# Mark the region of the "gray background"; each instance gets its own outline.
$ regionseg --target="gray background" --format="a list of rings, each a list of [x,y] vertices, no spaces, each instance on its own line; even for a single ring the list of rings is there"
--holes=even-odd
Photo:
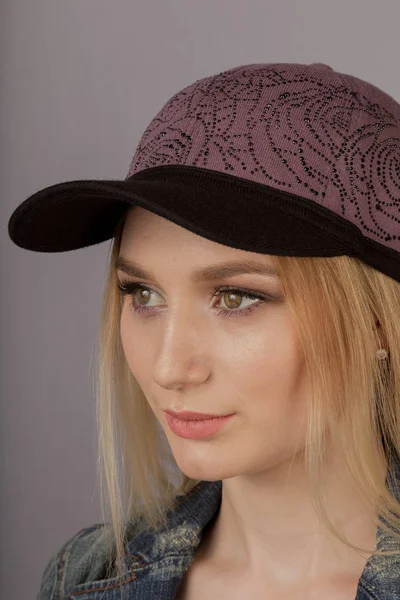
[[[400,101],[399,54],[400,6],[398,0],[300,0],[196,0],[34,0],[0,0],[0,49],[1,75],[0,152],[1,368],[0,462],[1,474],[1,544],[0,597],[22,600],[36,597],[43,570],[52,553],[78,530],[101,520],[97,479],[93,359],[109,243],[67,253],[47,254],[27,252],[11,243],[6,228],[11,213],[27,196],[48,185],[71,179],[92,178],[124,178],[141,134],[154,115],[175,92],[197,79],[238,65],[255,62],[321,62],[374,83]]]

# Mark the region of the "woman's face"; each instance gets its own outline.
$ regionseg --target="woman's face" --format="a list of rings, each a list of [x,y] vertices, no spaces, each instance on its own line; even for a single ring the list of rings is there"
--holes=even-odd
[[[133,277],[118,269],[118,280],[140,283],[151,293],[139,289],[124,297],[120,326],[122,344],[128,365],[165,433],[178,466],[188,477],[210,481],[263,471],[290,459],[296,451],[304,449],[306,384],[303,355],[279,279],[270,275],[247,273],[211,280],[190,281],[193,271],[224,262],[253,260],[266,267],[273,265],[269,256],[227,247],[199,236],[141,207],[135,207],[127,214],[119,256],[153,274],[153,278]],[[188,439],[177,436],[170,428],[163,409],[194,411],[216,415],[236,414],[219,432],[201,439]],[[241,288],[265,297],[265,302],[227,291],[211,296],[217,287]],[[147,312],[134,311],[131,304]],[[217,314],[224,309],[226,314]]]

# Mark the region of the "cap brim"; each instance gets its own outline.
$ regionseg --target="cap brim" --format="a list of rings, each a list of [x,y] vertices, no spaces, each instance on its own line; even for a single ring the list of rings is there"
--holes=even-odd
[[[228,174],[201,168],[172,165],[143,170],[124,180],[82,180],[60,183],[38,191],[18,206],[9,220],[8,233],[13,242],[22,248],[39,252],[64,252],[97,244],[113,238],[116,227],[128,209],[134,206],[141,206],[205,238],[235,248],[264,253],[311,256],[327,246],[327,221],[324,209],[320,210],[309,200]],[[337,253],[337,246],[330,251]]]

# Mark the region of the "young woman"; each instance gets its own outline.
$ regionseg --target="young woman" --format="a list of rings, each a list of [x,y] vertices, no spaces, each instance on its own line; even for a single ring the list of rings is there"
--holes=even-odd
[[[31,196],[14,211],[9,223],[9,236],[20,247],[39,252],[69,251],[113,239],[100,328],[97,400],[102,482],[106,481],[111,519],[79,531],[48,561],[38,600],[152,599],[255,598],[390,600],[400,599],[400,224],[400,104],[373,85],[319,63],[309,65],[280,63],[243,65],[197,81],[175,94],[153,119],[142,136],[125,181],[78,181],[56,184]],[[118,489],[121,469],[125,488]]]

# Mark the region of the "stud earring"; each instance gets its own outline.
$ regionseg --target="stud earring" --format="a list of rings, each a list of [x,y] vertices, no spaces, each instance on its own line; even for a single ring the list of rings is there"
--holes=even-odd
[[[381,348],[376,351],[376,355],[378,360],[383,360],[387,358],[388,357],[388,353],[385,348]]]

